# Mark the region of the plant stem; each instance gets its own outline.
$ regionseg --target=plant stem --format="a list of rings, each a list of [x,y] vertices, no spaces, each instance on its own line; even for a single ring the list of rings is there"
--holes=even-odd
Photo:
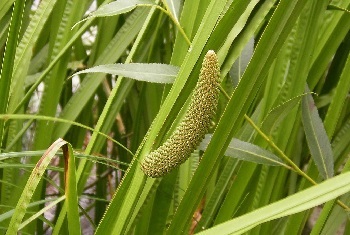
[[[143,6],[154,7],[160,10],[167,15],[168,15],[173,22],[177,27],[180,32],[189,46],[191,46],[191,42],[187,36],[183,29],[179,23],[173,16],[169,11],[157,5],[149,4],[141,4],[138,6]]]

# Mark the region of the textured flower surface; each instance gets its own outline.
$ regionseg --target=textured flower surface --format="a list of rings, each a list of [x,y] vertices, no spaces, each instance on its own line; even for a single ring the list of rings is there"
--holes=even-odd
[[[218,82],[220,74],[220,68],[218,62],[217,56],[213,50],[209,50],[205,56],[198,81],[191,99],[190,105],[183,119],[172,135],[158,148],[147,155],[141,163],[141,168],[146,175],[154,178],[163,176],[187,160],[190,155],[196,148],[209,130],[211,120],[215,113],[218,101]]]

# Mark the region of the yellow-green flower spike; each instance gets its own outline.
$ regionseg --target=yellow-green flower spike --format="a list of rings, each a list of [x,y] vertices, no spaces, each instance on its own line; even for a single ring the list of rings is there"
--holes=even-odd
[[[163,176],[187,160],[190,155],[197,147],[208,131],[211,123],[211,120],[215,113],[218,102],[218,91],[220,71],[217,56],[213,50],[209,50],[205,56],[198,81],[193,94],[189,108],[186,113],[184,118],[171,136],[157,149],[149,153],[144,159],[141,164],[141,168],[146,175],[154,178]]]

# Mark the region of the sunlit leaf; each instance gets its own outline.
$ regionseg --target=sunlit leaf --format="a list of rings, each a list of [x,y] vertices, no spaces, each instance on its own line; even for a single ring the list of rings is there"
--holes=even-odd
[[[137,6],[142,5],[146,6],[155,5],[155,3],[149,0],[117,0],[119,1],[114,1],[108,4],[104,5],[103,5],[95,11],[91,13],[84,19],[76,23],[73,27],[73,28],[80,23],[89,19],[99,17],[105,17],[118,15],[130,12],[131,11],[137,7]]]
[[[178,72],[179,68],[171,65],[163,64],[150,64],[133,63],[129,64],[110,64],[102,65],[90,68],[76,73],[75,75],[86,73],[106,73],[131,78],[140,81],[152,82],[157,83],[173,83]]]
[[[105,5],[100,7],[100,8],[93,12],[89,14],[89,18],[92,17],[101,17],[112,16],[126,13],[132,10],[138,6],[138,5],[147,4],[155,5],[156,4],[152,1],[148,0],[118,0]]]

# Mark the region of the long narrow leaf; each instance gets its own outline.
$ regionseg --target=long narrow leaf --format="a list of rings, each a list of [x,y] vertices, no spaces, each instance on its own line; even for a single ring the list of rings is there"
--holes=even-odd
[[[76,173],[76,169],[74,156],[72,146],[68,143],[62,147],[65,160],[65,192],[67,203],[67,215],[69,234],[77,234],[77,235],[81,234],[81,228],[79,216],[78,197],[77,190]]]
[[[18,0],[14,5],[9,28],[3,60],[1,65],[0,78],[0,92],[1,96],[0,103],[0,113],[6,113],[8,106],[8,101],[10,94],[10,87],[11,85],[14,62],[15,60],[16,48],[19,38],[22,22],[23,13],[25,6],[25,0]],[[3,137],[4,121],[0,120],[0,144],[2,143]]]
[[[64,195],[54,200],[46,206],[29,218],[25,221],[19,226],[19,230],[23,228],[30,223],[46,212],[50,210],[50,209],[54,207],[58,204],[65,199],[66,199],[66,196]],[[30,208],[29,204],[28,207],[29,208]]]
[[[221,224],[210,229],[204,231],[198,234],[204,235],[208,234],[241,234],[249,230],[262,223],[293,214],[309,209],[335,198],[350,191],[350,173],[346,173],[327,180],[320,184],[307,189],[274,203],[232,220]]]
[[[277,156],[272,153],[253,144],[233,138],[229,144],[225,153],[225,156],[233,157],[244,161],[248,161],[260,164],[276,166],[282,166],[290,168],[282,162]],[[211,135],[206,135],[205,139],[202,142],[199,147],[199,149],[205,151],[211,139]]]
[[[134,63],[129,64],[107,64],[94,67],[76,73],[72,76],[85,73],[107,73],[115,75],[122,76],[134,79],[140,81],[152,82],[157,83],[173,83],[178,72],[179,68],[171,65],[163,64],[150,64]]]
[[[59,139],[53,143],[38,162],[32,172],[30,176],[18,202],[14,213],[12,217],[6,234],[9,235],[17,233],[21,222],[26,212],[27,208],[36,188],[38,185],[48,165],[57,152],[62,146],[66,144],[66,141],[62,140],[63,139]]]
[[[43,205],[49,203],[49,205],[48,205],[27,220],[22,223],[19,228],[20,229],[26,225],[26,221],[31,220],[34,218],[35,218],[40,215],[46,211],[48,211],[44,208],[49,208],[53,205],[55,205],[61,201],[65,199],[65,196],[61,196],[63,197],[56,198],[52,198],[34,202],[28,204],[27,208],[35,207],[39,205]],[[12,209],[0,215],[0,222],[1,222],[12,217],[15,211],[15,209]]]
[[[118,0],[105,5],[101,7],[95,11],[90,14],[89,17],[101,17],[112,16],[129,12],[130,11],[137,7],[138,5],[145,4],[155,5],[154,1],[148,0]]]
[[[319,116],[318,111],[311,94],[304,96],[302,103],[302,120],[304,127],[306,137],[308,144],[313,160],[314,160],[319,172],[324,179],[332,177],[334,173],[333,166],[334,168],[333,158],[333,154],[330,142],[321,119]]]
[[[136,9],[126,20],[125,22],[105,49],[96,60],[95,65],[98,65],[108,63],[112,63],[116,60],[120,59],[124,51],[128,46],[135,38],[139,32],[146,18],[146,9],[140,10]],[[74,120],[80,113],[83,108],[89,100],[93,97],[94,93],[104,78],[103,74],[94,74],[95,76],[89,74],[82,82],[79,88],[76,93],[72,96],[68,103],[60,115],[64,119]],[[69,129],[70,125],[60,125],[55,126],[54,134],[55,138],[64,135]],[[120,89],[123,89],[123,94],[125,94],[125,90],[129,90],[133,83],[131,82],[125,84],[125,82],[120,85]],[[124,102],[125,97],[123,97],[120,102],[120,104]],[[90,75],[94,78],[88,79]]]

